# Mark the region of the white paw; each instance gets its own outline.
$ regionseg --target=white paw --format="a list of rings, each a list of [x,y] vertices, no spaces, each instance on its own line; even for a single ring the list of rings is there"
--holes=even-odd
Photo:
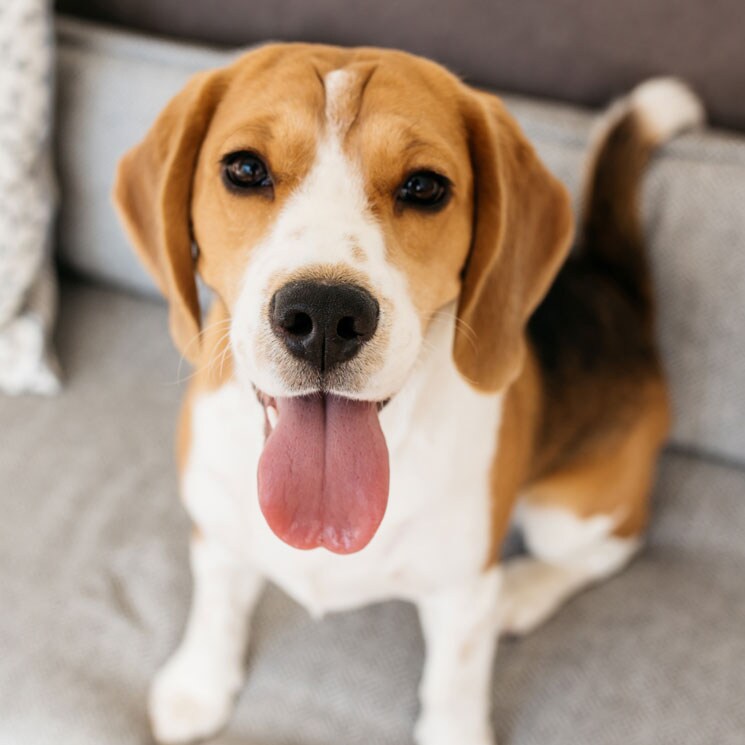
[[[574,588],[575,582],[574,575],[568,571],[531,558],[518,558],[508,561],[504,568],[501,633],[519,636],[528,634],[548,620],[561,605]]]
[[[156,676],[151,687],[148,705],[151,724],[155,740],[166,745],[188,743],[206,738],[218,732],[227,722],[233,709],[234,699],[240,684],[240,672],[235,670],[220,670],[177,653]]]
[[[415,728],[415,740],[418,745],[496,745],[491,726],[487,721],[467,724],[462,717],[424,715],[420,717]]]

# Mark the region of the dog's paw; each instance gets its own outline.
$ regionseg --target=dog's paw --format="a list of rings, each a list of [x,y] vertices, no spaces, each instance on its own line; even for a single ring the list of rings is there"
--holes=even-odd
[[[570,592],[573,585],[571,573],[531,558],[521,558],[511,559],[504,567],[503,606],[501,625],[501,633],[513,636],[523,636],[529,634],[548,620],[560,606]]]
[[[234,671],[228,674],[224,671],[205,669],[204,665],[195,664],[186,657],[176,654],[156,676],[150,690],[148,706],[151,725],[156,741],[164,745],[180,745],[204,739],[215,734],[225,726],[231,714],[236,693],[240,683],[240,676]]]
[[[490,724],[486,721],[475,723],[470,727],[461,716],[433,715],[424,714],[418,721],[415,728],[415,740],[418,745],[497,745]]]

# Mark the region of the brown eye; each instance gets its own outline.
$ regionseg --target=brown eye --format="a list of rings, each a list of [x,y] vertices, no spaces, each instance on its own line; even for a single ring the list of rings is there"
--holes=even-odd
[[[243,191],[272,186],[272,182],[267,166],[261,158],[252,152],[240,151],[225,156],[222,161],[222,170],[224,179],[229,188]]]
[[[431,209],[435,209],[445,205],[450,189],[450,182],[445,177],[430,171],[420,171],[408,176],[398,191],[397,200],[406,205]]]

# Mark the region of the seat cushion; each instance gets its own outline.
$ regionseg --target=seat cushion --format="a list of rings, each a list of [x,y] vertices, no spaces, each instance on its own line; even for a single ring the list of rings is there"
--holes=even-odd
[[[167,313],[161,304],[70,282],[64,287],[58,344],[69,382],[54,400],[0,399],[0,597],[0,744],[5,745],[148,745],[150,739],[144,710],[147,682],[180,638],[190,591],[187,563],[188,524],[178,500],[171,446],[181,378],[187,375],[166,337]],[[656,513],[649,546],[624,574],[576,598],[542,629],[526,639],[502,643],[495,665],[494,698],[496,728],[501,745],[630,745],[740,745],[745,727],[745,633],[745,544],[745,473],[732,467],[671,451],[663,459],[655,495]],[[407,603],[388,603],[315,621],[276,589],[268,589],[257,612],[246,685],[230,728],[214,742],[224,745],[409,745],[424,647],[413,610]]]

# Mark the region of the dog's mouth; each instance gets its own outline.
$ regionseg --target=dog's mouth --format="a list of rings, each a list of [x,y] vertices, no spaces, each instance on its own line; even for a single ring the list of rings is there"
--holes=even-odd
[[[339,554],[349,554],[362,550],[374,536],[383,518],[387,506],[389,485],[389,456],[378,415],[385,403],[359,401],[328,393],[321,392],[297,397],[273,397],[257,393],[265,412],[266,442],[258,465],[258,489],[260,506],[270,528],[281,540],[298,549],[322,547]]]

